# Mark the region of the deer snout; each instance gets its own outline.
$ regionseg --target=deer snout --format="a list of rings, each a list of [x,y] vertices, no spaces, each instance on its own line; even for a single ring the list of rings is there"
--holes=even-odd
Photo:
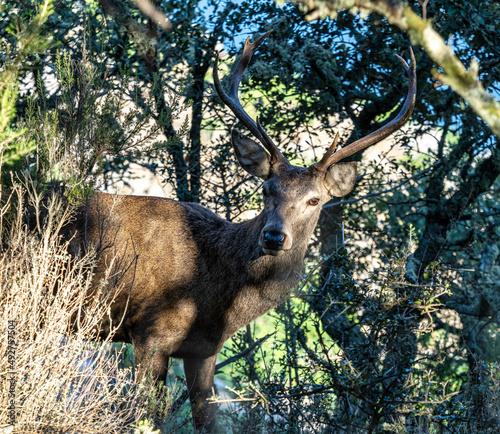
[[[274,231],[268,231],[270,232],[265,232],[263,237],[263,241],[266,246],[272,249],[276,249],[277,250],[282,248],[285,242],[286,238],[286,234],[280,232]]]
[[[285,251],[290,249],[292,244],[292,238],[288,231],[272,229],[268,230],[264,229],[261,235],[260,244],[265,254],[275,256],[279,256]]]

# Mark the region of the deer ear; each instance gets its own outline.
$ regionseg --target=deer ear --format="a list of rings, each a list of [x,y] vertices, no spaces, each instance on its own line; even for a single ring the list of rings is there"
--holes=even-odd
[[[234,149],[240,165],[250,174],[261,178],[265,180],[269,178],[271,167],[270,160],[270,156],[263,147],[251,139],[247,137],[235,129],[232,129],[232,141]]]
[[[329,194],[333,197],[342,197],[349,193],[354,187],[356,179],[357,162],[348,162],[344,163],[337,163],[329,168],[325,176],[325,181]]]

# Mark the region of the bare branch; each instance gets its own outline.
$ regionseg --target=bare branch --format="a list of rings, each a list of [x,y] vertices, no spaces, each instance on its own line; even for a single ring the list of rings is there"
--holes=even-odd
[[[273,336],[276,332],[274,332],[263,337],[257,340],[251,345],[239,353],[220,363],[216,365],[215,370],[215,374],[221,373],[221,369],[226,366],[245,356],[255,349],[259,345],[266,341],[269,337]]]

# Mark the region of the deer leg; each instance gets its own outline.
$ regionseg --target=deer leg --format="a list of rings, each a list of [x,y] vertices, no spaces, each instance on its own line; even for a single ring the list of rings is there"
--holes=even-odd
[[[213,392],[216,355],[206,358],[184,359],[184,368],[191,405],[193,417],[196,429],[200,431],[212,432],[215,426],[215,405],[208,402],[208,398],[212,396]]]
[[[165,384],[169,365],[169,357],[165,355],[165,353],[159,349],[151,345],[143,345],[142,343],[134,342],[134,355],[135,363],[139,376],[146,374],[147,370],[151,368],[151,373],[158,382]]]

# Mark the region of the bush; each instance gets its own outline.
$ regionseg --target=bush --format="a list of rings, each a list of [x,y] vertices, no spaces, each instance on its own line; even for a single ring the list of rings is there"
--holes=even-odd
[[[53,200],[48,207],[46,221],[53,219],[55,225],[45,226],[41,234],[30,232],[22,222],[21,189],[16,187],[18,201],[9,235],[9,241],[2,251],[0,271],[0,315],[4,335],[10,338],[0,342],[0,352],[10,356],[0,358],[1,385],[0,392],[0,420],[2,424],[14,422],[19,432],[124,432],[145,417],[145,411],[153,385],[151,379],[145,378],[140,381],[135,378],[131,368],[121,369],[123,362],[122,351],[110,357],[110,334],[102,345],[94,344],[100,331],[100,324],[107,314],[114,293],[98,290],[96,294],[88,295],[95,257],[92,251],[79,259],[68,254],[68,242],[62,240],[54,229],[58,227],[56,214],[61,214],[60,202]],[[14,206],[12,197],[4,206],[4,210]]]
[[[240,426],[242,432],[318,432],[339,433],[384,432],[407,433],[467,432],[494,433],[500,423],[498,407],[500,392],[497,367],[477,362],[476,374],[468,377],[466,353],[458,342],[444,332],[442,321],[451,324],[450,313],[439,300],[449,294],[448,282],[454,275],[435,263],[426,272],[422,285],[410,285],[404,277],[408,251],[394,252],[387,265],[364,277],[345,249],[341,249],[324,261],[323,268],[332,270],[321,277],[313,271],[304,285],[311,287],[287,301],[272,314],[274,335],[257,351],[235,363],[229,376],[234,382],[233,391],[236,395],[232,406],[247,409],[237,416],[226,414],[230,426]],[[228,358],[249,343],[246,331],[241,331],[233,341],[232,348],[225,351]]]

